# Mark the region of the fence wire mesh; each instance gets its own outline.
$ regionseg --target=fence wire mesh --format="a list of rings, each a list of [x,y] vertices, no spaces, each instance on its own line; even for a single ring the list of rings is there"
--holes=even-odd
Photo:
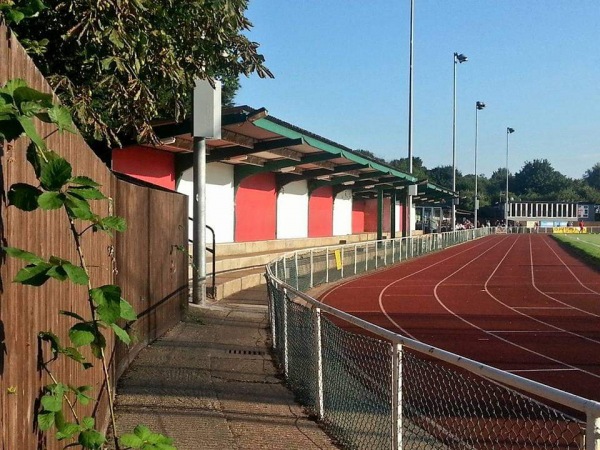
[[[403,397],[403,430],[408,439],[403,448],[408,449],[435,448],[484,449],[583,449],[584,428],[579,420],[517,392],[466,371],[462,371],[410,351],[404,351],[402,361]],[[421,445],[427,441],[427,448]]]
[[[324,414],[323,421],[325,428],[343,444],[345,448],[362,448],[366,449],[391,448],[391,345],[386,342],[342,330],[326,318],[322,323],[323,348]]]
[[[297,294],[283,288],[276,278],[302,292],[322,284],[339,280],[463,242],[488,233],[482,230],[477,233],[454,232],[430,237],[401,239],[393,242],[371,242],[338,247],[315,249],[285,257],[269,265],[268,290],[271,301],[270,312],[274,352],[297,399],[321,420],[322,425],[344,448],[361,449],[480,449],[485,450],[586,449],[585,442],[585,425],[581,420],[550,405],[467,371],[403,347],[399,368],[401,388],[399,399],[393,398],[393,380],[392,343],[372,336],[332,315],[323,316],[318,330],[314,306],[294,298]],[[393,406],[397,400],[401,405],[398,423],[393,423]],[[399,438],[395,443],[393,429],[399,427]]]

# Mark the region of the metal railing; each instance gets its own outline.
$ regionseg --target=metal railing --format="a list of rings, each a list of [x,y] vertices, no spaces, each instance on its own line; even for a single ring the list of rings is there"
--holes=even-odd
[[[493,233],[494,229],[483,228],[415,237],[296,251],[267,265],[267,284],[270,302],[269,312],[274,352],[289,385],[301,402],[318,417],[324,428],[346,448],[377,449],[600,449],[600,404],[491,367],[402,336],[319,302],[304,292],[314,287],[435,251]]]
[[[215,233],[214,229],[210,226],[206,224],[206,229],[211,232],[212,238],[212,247],[207,247],[204,249],[212,255],[211,266],[212,269],[210,274],[211,280],[211,285],[209,288],[207,285],[207,294],[214,298],[215,298],[216,294],[216,240]],[[193,266],[191,258],[189,262],[192,266],[193,270],[197,270]],[[188,217],[189,222],[193,222],[193,217]],[[188,238],[188,243],[193,244],[193,240]]]

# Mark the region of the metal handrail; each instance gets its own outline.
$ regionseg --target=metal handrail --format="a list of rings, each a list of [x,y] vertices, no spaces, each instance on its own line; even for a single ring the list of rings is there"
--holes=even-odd
[[[216,287],[216,238],[214,229],[210,226],[206,224],[206,228],[211,232],[212,236],[212,248],[206,247],[205,250],[212,254],[212,262],[211,267],[212,265],[211,278],[212,284],[209,293],[213,299],[215,297]],[[193,244],[193,239],[188,239],[188,242]],[[188,220],[193,221],[193,217],[188,217]]]
[[[266,267],[266,279],[277,290],[282,290],[288,299],[296,298],[301,299],[300,303],[308,304],[313,311],[324,312],[386,340],[393,344],[395,348],[402,346],[413,350],[430,358],[434,358],[501,384],[542,399],[562,405],[585,414],[586,418],[585,434],[586,438],[585,445],[585,450],[600,450],[600,402],[584,398],[561,390],[493,367],[398,334],[378,326],[321,302],[301,291],[296,280],[295,286],[277,277],[276,265],[281,262],[286,273],[286,260],[296,260],[301,256],[306,257],[310,256],[312,261],[312,249],[303,249],[291,252],[272,261]],[[442,239],[453,234],[457,237],[461,232],[439,233]],[[352,248],[355,244],[335,246],[337,249]],[[423,235],[424,240],[430,239],[432,235]],[[273,334],[286,332],[273,329]],[[274,312],[271,312],[271,320],[273,328]],[[513,232],[522,232],[526,230],[513,229]],[[461,233],[473,232],[475,230],[466,230]],[[471,239],[475,237],[477,233],[473,233]],[[493,228],[485,231],[493,232]],[[274,305],[270,305],[270,309],[274,309]],[[312,281],[311,275],[311,287],[314,287]],[[398,380],[394,380],[394,386]]]

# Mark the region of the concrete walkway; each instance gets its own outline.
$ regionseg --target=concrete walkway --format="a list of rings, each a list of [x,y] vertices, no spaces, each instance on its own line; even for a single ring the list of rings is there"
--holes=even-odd
[[[263,285],[239,293],[212,306],[203,308],[192,304],[187,318],[164,336],[142,351],[121,379],[118,388],[116,410],[118,419],[117,426],[121,433],[130,432],[138,424],[145,424],[155,431],[170,436],[179,450],[230,449],[339,449],[294,400],[292,393],[286,388],[269,352],[269,332],[267,326],[267,288]]]

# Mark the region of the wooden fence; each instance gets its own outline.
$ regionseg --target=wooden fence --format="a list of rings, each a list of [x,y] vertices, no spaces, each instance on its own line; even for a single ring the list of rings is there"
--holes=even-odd
[[[116,178],[90,149],[79,135],[54,133],[47,140],[49,146],[72,163],[74,175],[86,175],[101,183],[103,193],[113,200],[93,203],[94,212],[106,216],[110,212],[126,218],[129,229],[113,238],[103,233],[85,233],[82,243],[90,271],[92,285],[119,284],[123,290],[123,295],[135,308],[140,319],[131,326],[136,341],[129,348],[109,340],[107,350],[112,356],[112,371],[115,381],[138,351],[178,322],[187,302],[187,256],[176,249],[178,245],[187,247],[187,198],[177,193],[160,191],[130,184]],[[51,382],[38,363],[40,357],[49,355],[47,345],[38,341],[38,331],[51,331],[67,343],[67,331],[73,323],[72,319],[59,314],[59,310],[67,310],[86,315],[87,290],[66,282],[50,281],[40,288],[11,283],[23,262],[3,256],[0,262],[0,449],[62,449],[65,444],[47,438],[37,430],[35,413],[43,386]],[[13,145],[5,144],[0,159],[2,198],[0,205],[0,238],[2,245],[22,248],[48,258],[53,255],[76,262],[77,256],[63,211],[26,213],[7,205],[6,193],[13,183],[24,182],[35,184],[33,171],[25,159],[26,139],[19,139]],[[46,82],[7,27],[0,26],[0,86],[10,79],[24,78],[31,87],[46,92],[52,92]],[[50,365],[57,379],[75,386],[92,385],[97,397],[102,387],[101,369],[99,363],[85,372],[65,358],[61,358]],[[98,403],[81,409],[80,414],[94,414],[99,424],[107,425],[107,411],[105,399],[100,398]],[[40,123],[38,130],[44,137],[55,130]]]

